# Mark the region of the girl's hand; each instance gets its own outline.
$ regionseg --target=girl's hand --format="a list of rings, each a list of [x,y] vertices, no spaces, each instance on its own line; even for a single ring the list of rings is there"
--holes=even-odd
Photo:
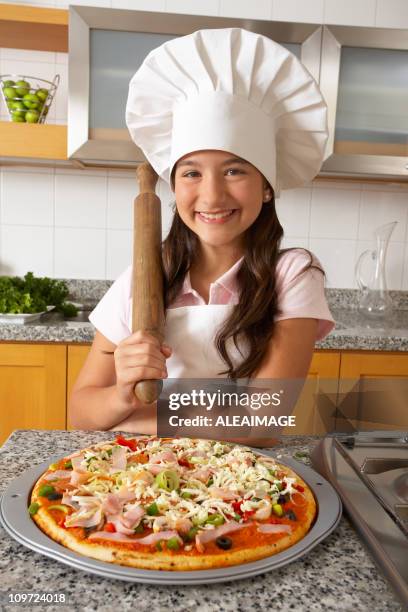
[[[116,375],[116,383],[117,391],[120,401],[132,405],[137,401],[134,394],[134,388],[137,383],[142,380],[153,379],[161,379],[167,377],[166,359],[170,357],[172,350],[167,344],[160,344],[159,340],[147,332],[139,330],[120,342],[114,352],[114,356]]]

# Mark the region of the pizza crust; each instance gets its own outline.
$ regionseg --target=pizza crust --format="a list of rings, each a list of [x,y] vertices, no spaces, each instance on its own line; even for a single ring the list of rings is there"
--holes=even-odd
[[[289,467],[275,461],[276,465],[290,477],[295,478],[304,489],[303,493],[307,506],[304,521],[294,523],[295,528],[292,533],[282,536],[276,541],[249,547],[242,547],[235,550],[224,551],[216,554],[207,553],[197,554],[188,554],[182,551],[157,551],[147,552],[135,549],[125,544],[109,541],[103,542],[78,538],[73,532],[58,525],[53,516],[45,507],[40,507],[37,513],[32,517],[41,530],[53,540],[61,544],[71,550],[84,556],[106,562],[142,569],[173,571],[193,571],[233,566],[258,560],[278,553],[292,546],[302,539],[310,529],[317,515],[317,507],[313,493],[305,481]],[[32,491],[31,502],[41,502],[38,493],[41,481],[47,472],[45,472],[37,482]],[[265,456],[256,453],[260,458]]]

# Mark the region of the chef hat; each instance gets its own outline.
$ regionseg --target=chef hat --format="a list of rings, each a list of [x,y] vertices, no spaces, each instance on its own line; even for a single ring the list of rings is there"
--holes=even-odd
[[[232,153],[252,163],[265,177],[278,194],[280,189],[298,187],[310,181],[321,168],[327,137],[327,108],[316,82],[298,59],[288,50],[267,37],[239,28],[201,30],[189,35],[173,39],[150,52],[130,82],[126,111],[126,120],[132,139],[141,149],[159,176],[169,183],[173,167],[180,158],[193,151],[215,149]]]

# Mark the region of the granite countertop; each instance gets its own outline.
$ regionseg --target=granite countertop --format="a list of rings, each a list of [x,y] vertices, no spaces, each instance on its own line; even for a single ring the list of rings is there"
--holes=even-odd
[[[0,526],[0,563],[2,577],[0,590],[4,593],[11,591],[29,591],[55,593],[66,592],[69,605],[63,607],[47,606],[46,610],[72,610],[109,612],[117,606],[122,610],[130,610],[163,612],[170,609],[175,612],[198,609],[202,612],[246,612],[250,610],[341,611],[365,611],[374,609],[378,612],[403,611],[388,584],[380,573],[356,532],[347,519],[342,517],[340,524],[333,533],[303,558],[281,569],[251,578],[227,583],[195,586],[161,586],[131,583],[101,577],[76,570],[36,553],[16,542]],[[4,490],[13,477],[59,453],[63,455],[103,439],[112,439],[112,432],[81,432],[16,430],[0,449],[0,491]],[[275,448],[283,460],[297,451],[309,452],[313,447],[317,438],[292,436],[285,438],[281,445]]]
[[[370,320],[362,316],[356,308],[330,308],[336,323],[336,328],[322,341],[316,343],[316,349],[353,350],[408,351],[408,310],[396,310],[385,320]],[[43,316],[39,321],[23,325],[17,324],[0,324],[0,341],[45,342],[92,343],[95,331],[87,316],[90,311],[81,313],[76,319],[64,320],[61,314],[51,312]]]

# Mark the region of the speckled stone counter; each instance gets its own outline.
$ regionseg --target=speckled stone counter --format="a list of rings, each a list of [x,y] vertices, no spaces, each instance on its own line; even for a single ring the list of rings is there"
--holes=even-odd
[[[116,581],[78,571],[34,552],[17,543],[0,526],[0,543],[1,591],[66,592],[69,604],[63,608],[52,606],[36,609],[57,610],[65,609],[73,610],[107,612],[117,609],[155,612],[200,610],[200,612],[245,612],[275,610],[302,612],[309,611],[369,611],[384,612],[403,611],[401,606],[347,519],[343,517],[335,532],[303,558],[279,570],[252,578],[223,584],[188,586],[157,586]],[[16,430],[0,449],[0,492],[16,476],[35,464],[45,461],[52,455],[63,455],[103,439],[112,439],[112,432],[29,431]],[[316,439],[287,437],[279,447],[275,447],[283,460],[297,451],[311,451]],[[3,610],[16,609],[9,606]]]
[[[397,310],[384,320],[371,320],[363,317],[356,309],[332,308],[331,311],[336,322],[336,328],[322,341],[316,344],[316,349],[388,351],[408,351],[408,310]],[[51,312],[43,316],[38,322],[22,325],[0,324],[0,341],[45,342],[84,343],[91,343],[94,336],[94,328],[84,312],[77,320],[64,320],[60,314]]]

